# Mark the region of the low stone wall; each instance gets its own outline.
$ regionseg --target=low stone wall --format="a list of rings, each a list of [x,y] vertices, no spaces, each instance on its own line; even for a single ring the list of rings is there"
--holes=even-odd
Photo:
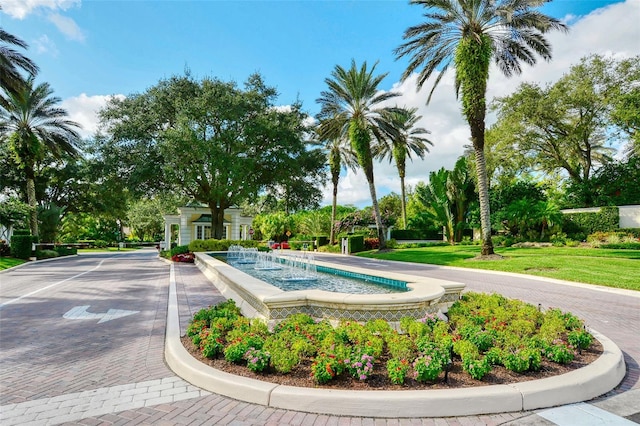
[[[465,284],[443,280],[392,273],[385,274],[384,277],[406,282],[410,291],[390,294],[353,294],[329,292],[320,290],[284,291],[234,268],[204,253],[196,253],[196,264],[225,297],[235,300],[245,316],[261,318],[271,325],[294,313],[305,313],[317,319],[327,319],[333,322],[348,320],[363,322],[373,319],[383,319],[396,326],[402,317],[422,318],[427,314],[444,313],[459,298]],[[341,269],[366,275],[383,276],[361,268],[343,267]],[[317,266],[336,267],[323,262],[316,262]]]

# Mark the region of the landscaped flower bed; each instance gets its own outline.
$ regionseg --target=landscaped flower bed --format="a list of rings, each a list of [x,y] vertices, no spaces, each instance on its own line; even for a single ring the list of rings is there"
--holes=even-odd
[[[541,312],[537,307],[497,295],[468,293],[450,308],[448,322],[433,316],[418,320],[406,318],[401,321],[401,333],[395,332],[385,321],[375,320],[363,325],[353,322],[345,322],[335,328],[325,321],[318,322],[303,314],[294,315],[281,322],[271,332],[261,321],[252,321],[242,316],[232,300],[197,312],[187,329],[186,346],[208,363],[226,371],[298,386],[343,386],[360,388],[423,388],[447,386],[475,386],[484,384],[507,383],[559,374],[586,365],[599,355],[597,343],[584,328],[583,322],[572,314],[553,309]]]

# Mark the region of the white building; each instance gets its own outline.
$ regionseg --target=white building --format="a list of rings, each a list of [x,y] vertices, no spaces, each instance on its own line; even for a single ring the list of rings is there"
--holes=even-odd
[[[164,237],[164,248],[171,248],[171,242],[172,231],[177,229],[177,245],[188,245],[192,240],[201,239],[207,239],[211,238],[211,210],[205,206],[187,206],[178,208],[178,215],[164,215],[165,226]],[[229,208],[224,211],[223,239],[236,240],[247,240],[251,239],[251,226],[253,217],[249,216],[242,216],[240,208]]]

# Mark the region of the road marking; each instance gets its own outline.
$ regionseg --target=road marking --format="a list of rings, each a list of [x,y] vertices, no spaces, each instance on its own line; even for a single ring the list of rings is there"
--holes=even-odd
[[[91,313],[87,311],[90,305],[84,306],[76,306],[64,314],[62,318],[73,320],[99,319],[98,324],[135,314],[141,311],[134,311],[115,309],[109,309],[107,313]]]
[[[576,404],[566,405],[538,412],[535,414],[558,425],[579,425],[583,426],[602,425],[617,425],[621,426],[626,425],[635,425],[635,423],[594,406],[584,403],[578,403]]]
[[[42,291],[53,287],[81,276],[94,271],[99,268],[106,259],[103,259],[96,267],[90,270],[83,272],[71,277],[42,288],[31,292],[8,301],[4,303],[0,304],[0,310],[5,306],[27,297],[31,296],[38,293]]]

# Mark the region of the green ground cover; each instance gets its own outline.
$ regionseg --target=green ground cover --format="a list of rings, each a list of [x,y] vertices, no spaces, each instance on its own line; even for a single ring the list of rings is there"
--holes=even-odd
[[[6,257],[0,257],[0,270],[8,269],[8,268],[21,264],[25,262],[24,260]]]
[[[496,253],[505,257],[501,260],[474,260],[480,253],[480,246],[434,246],[421,248],[401,249],[380,253],[374,251],[359,253],[360,256],[390,260],[440,265],[520,273],[578,282],[640,291],[640,250],[620,250],[577,247],[495,248]]]

